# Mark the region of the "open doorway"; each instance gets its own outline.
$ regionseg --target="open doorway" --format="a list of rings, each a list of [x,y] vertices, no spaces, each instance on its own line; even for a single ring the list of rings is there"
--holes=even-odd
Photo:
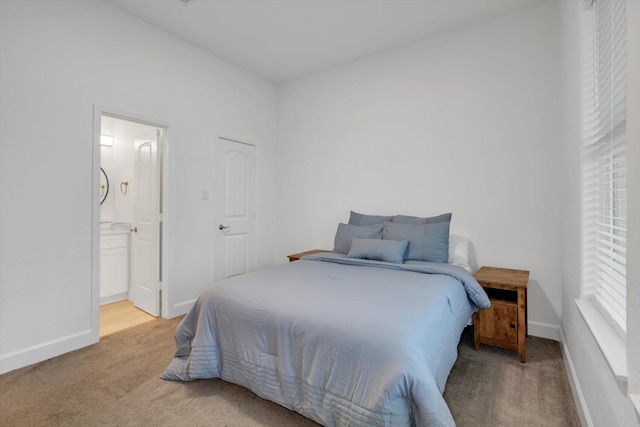
[[[162,169],[166,126],[106,111],[100,111],[98,116],[99,132],[99,182],[98,243],[98,286],[93,288],[99,297],[93,299],[100,318],[97,326],[100,330],[100,336],[161,316],[163,229],[162,204]]]

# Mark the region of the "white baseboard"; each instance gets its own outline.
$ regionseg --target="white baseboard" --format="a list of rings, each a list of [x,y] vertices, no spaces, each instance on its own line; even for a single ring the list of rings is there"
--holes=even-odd
[[[560,327],[559,331],[561,348],[564,362],[569,378],[577,409],[582,425],[586,427],[593,427],[593,422],[590,416],[589,412],[577,375],[562,329]]]
[[[527,331],[528,335],[549,339],[556,341],[560,341],[560,336],[559,331],[560,329],[558,325],[546,324],[547,323],[529,321]]]
[[[100,298],[100,306],[105,305],[129,299],[128,298],[128,292],[124,292],[126,293],[122,293],[106,297]]]
[[[98,342],[98,332],[89,329],[53,340],[29,347],[0,355],[0,375],[35,363],[37,363],[60,355]]]
[[[170,307],[171,309],[169,313],[163,314],[163,317],[168,318],[173,318],[182,315],[186,314],[193,306],[197,300],[197,297],[183,302],[177,303]]]

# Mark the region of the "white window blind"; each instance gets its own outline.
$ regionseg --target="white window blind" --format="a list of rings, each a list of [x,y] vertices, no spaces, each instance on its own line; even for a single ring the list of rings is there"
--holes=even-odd
[[[586,68],[590,69],[585,82],[584,135],[583,160],[584,167],[583,176],[584,191],[583,200],[584,226],[584,278],[587,292],[592,295],[596,305],[622,336],[626,336],[626,216],[627,212],[626,157],[626,21],[625,0],[594,0],[592,8],[591,33],[586,47],[591,49],[590,55],[586,55]]]

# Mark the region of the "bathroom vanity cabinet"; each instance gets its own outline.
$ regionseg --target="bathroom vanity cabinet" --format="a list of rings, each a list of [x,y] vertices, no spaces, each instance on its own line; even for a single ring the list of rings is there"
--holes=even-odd
[[[109,234],[100,236],[100,303],[101,305],[127,299],[129,287],[129,233],[119,233]]]

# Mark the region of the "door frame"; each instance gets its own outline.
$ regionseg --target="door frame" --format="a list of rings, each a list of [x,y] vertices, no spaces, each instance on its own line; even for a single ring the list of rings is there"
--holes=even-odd
[[[100,258],[100,234],[99,230],[100,218],[100,204],[95,202],[99,200],[100,166],[100,141],[101,119],[103,115],[119,119],[138,123],[163,129],[163,136],[158,153],[160,157],[158,164],[159,169],[161,190],[159,194],[160,219],[161,223],[159,240],[160,262],[160,289],[162,297],[160,304],[161,318],[168,312],[167,296],[169,287],[168,274],[168,230],[169,216],[168,212],[169,168],[169,136],[171,124],[166,121],[148,117],[99,104],[93,104],[92,182],[91,216],[92,244],[91,303],[91,334],[95,341],[99,340],[100,286],[99,272]]]

